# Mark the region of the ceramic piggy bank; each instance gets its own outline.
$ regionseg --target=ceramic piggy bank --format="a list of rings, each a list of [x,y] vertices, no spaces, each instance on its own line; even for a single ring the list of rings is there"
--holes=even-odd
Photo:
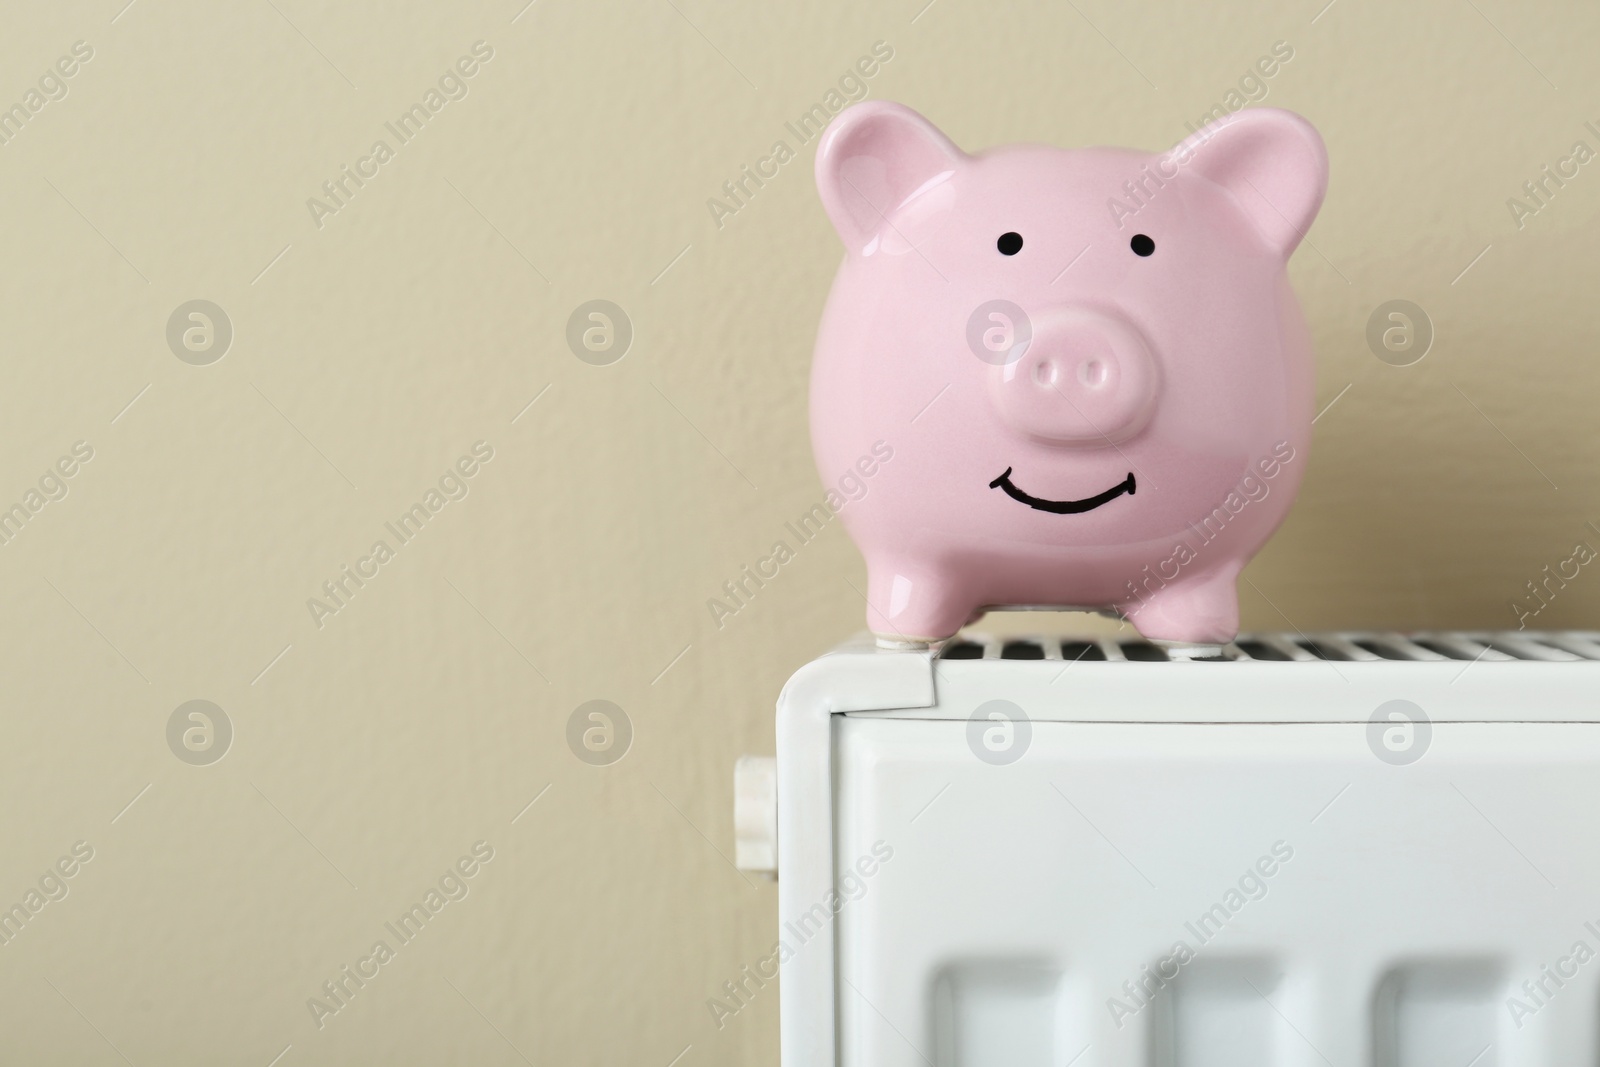
[[[821,321],[810,387],[814,452],[825,483],[863,487],[838,512],[868,563],[868,627],[889,641],[924,642],[945,639],[988,606],[1054,606],[1116,610],[1149,639],[1205,645],[1225,643],[1237,635],[1237,575],[1285,516],[1305,469],[1313,401],[1313,362],[1307,330],[1285,266],[1322,203],[1328,174],[1324,144],[1310,124],[1285,110],[1249,109],[1215,121],[1168,152],[1016,145],[968,156],[920,115],[898,104],[866,101],[839,114],[821,139],[815,169],[821,199],[847,250]]]

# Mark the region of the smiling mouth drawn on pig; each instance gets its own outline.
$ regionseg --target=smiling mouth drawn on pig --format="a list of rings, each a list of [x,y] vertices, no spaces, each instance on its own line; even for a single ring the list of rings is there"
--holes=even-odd
[[[1004,473],[989,483],[989,488],[1001,488],[1008,496],[1034,509],[1056,514],[1079,514],[1093,510],[1124,494],[1133,495],[1136,491],[1135,476],[1131,471],[1123,482],[1097,495],[1079,500],[1055,501],[1034,497],[1015,486],[1010,479],[1012,468],[1008,467]]]

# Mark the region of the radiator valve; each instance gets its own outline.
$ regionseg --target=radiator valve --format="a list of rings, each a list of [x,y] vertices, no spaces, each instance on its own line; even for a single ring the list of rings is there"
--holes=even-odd
[[[777,766],[775,757],[743,755],[736,762],[734,773],[735,864],[738,869],[758,873],[775,880],[777,876]]]

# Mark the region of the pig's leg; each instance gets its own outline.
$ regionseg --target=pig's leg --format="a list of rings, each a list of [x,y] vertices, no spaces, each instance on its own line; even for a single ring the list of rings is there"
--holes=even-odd
[[[1238,568],[1228,568],[1222,571],[1191,577],[1179,577],[1162,588],[1120,605],[1120,609],[1144,638],[1200,644],[1225,644],[1237,637],[1239,616],[1237,586]]]
[[[942,640],[955,634],[973,613],[976,606],[944,569],[897,557],[868,557],[868,627],[874,634],[892,641],[923,642]]]

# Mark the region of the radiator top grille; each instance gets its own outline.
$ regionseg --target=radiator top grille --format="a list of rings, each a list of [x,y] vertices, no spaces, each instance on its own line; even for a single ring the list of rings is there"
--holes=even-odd
[[[1242,634],[1221,657],[1189,660],[1204,663],[1248,662],[1391,661],[1435,662],[1449,660],[1496,662],[1519,661],[1561,662],[1600,661],[1600,631],[1538,632],[1492,631],[1488,632],[1421,632],[1406,634],[1389,632],[1285,633]],[[944,645],[940,659],[1095,661],[1118,662],[1171,662],[1184,658],[1140,637],[1090,638],[964,634]]]

